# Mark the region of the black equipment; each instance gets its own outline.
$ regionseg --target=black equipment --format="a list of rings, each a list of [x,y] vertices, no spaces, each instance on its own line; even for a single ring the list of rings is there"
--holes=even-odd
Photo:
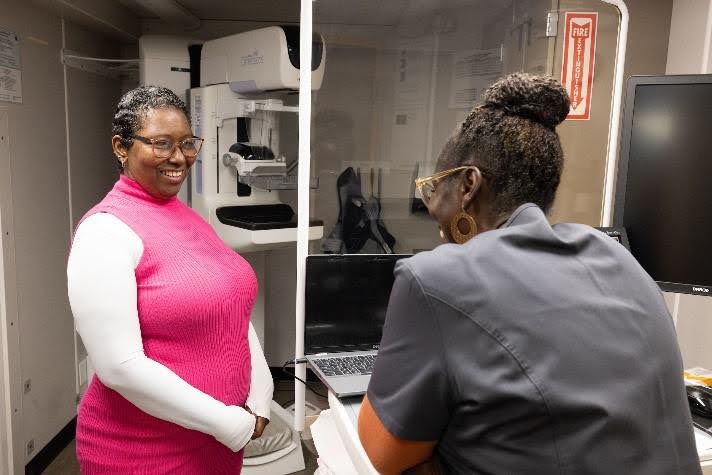
[[[380,169],[378,181],[378,196],[373,195],[373,169],[371,173],[371,197],[367,200],[362,193],[360,173],[355,172],[352,167],[348,167],[339,176],[337,180],[337,194],[339,206],[339,213],[337,222],[329,235],[323,242],[323,252],[331,254],[358,253],[364,246],[369,239],[374,240],[385,254],[392,254],[397,239],[387,231],[381,219],[380,190]]]
[[[394,279],[393,271],[397,260],[411,255],[353,254],[351,255],[311,255],[307,257],[306,266],[305,311],[305,354],[325,352],[368,350],[376,349],[380,343],[383,324]]]

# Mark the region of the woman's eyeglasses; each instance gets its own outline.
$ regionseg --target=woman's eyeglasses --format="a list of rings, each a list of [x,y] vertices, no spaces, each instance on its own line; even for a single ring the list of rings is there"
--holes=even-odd
[[[440,180],[465,169],[474,168],[471,164],[470,166],[462,166],[442,171],[433,175],[415,180],[415,185],[419,192],[425,205],[428,206],[433,194],[434,194],[436,184]]]
[[[176,147],[180,148],[182,154],[187,158],[193,158],[197,156],[203,143],[204,139],[197,137],[188,138],[178,142],[165,138],[148,138],[137,135],[132,135],[132,137],[152,147],[154,155],[158,158],[168,158],[172,156]]]

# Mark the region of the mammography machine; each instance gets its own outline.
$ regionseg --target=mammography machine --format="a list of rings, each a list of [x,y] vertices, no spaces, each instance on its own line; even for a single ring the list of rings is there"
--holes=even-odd
[[[296,189],[296,140],[291,141],[293,151],[282,148],[285,136],[294,138],[297,134],[295,119],[293,130],[285,130],[281,125],[287,115],[296,117],[298,107],[284,104],[299,87],[299,28],[294,26],[273,26],[203,42],[190,41],[183,38],[145,35],[140,41],[141,66],[140,79],[143,84],[166,85],[185,99],[190,108],[194,133],[205,141],[189,178],[188,192],[181,197],[206,219],[229,246],[242,253],[283,247],[296,240],[296,219],[290,206],[280,202],[277,190]],[[324,45],[321,36],[315,34],[313,44],[312,89],[320,89],[324,71]],[[321,224],[314,221],[310,229],[310,239],[319,239],[324,232]]]
[[[297,113],[297,106],[283,105],[283,92],[298,89],[298,50],[299,30],[295,27],[278,27],[274,26],[205,42],[202,47],[200,62],[200,87],[191,89],[189,99],[195,134],[204,138],[205,143],[192,172],[190,205],[208,221],[227,244],[236,250],[244,252],[273,248],[296,240],[296,220],[290,206],[280,202],[275,190],[296,189],[296,175],[289,173],[296,164],[296,150],[288,167],[287,151],[281,149],[281,115]],[[324,69],[322,39],[317,35],[313,47],[319,58],[312,65],[315,90],[320,87]],[[320,223],[314,222],[310,230],[310,239],[319,239],[324,231]]]

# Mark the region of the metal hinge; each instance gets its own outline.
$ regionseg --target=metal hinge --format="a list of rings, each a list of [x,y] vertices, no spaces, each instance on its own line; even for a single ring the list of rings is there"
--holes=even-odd
[[[548,12],[546,22],[546,37],[556,37],[558,30],[558,12]]]

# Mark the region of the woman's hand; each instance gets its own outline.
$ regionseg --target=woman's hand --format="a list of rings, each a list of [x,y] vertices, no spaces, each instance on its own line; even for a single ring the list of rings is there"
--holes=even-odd
[[[245,409],[246,411],[255,416],[256,420],[255,429],[251,439],[252,440],[259,438],[262,434],[265,428],[270,421],[266,418],[259,416],[255,415],[246,404]]]
[[[255,430],[251,438],[252,439],[260,438],[266,426],[269,422],[269,420],[263,417],[257,416],[256,417],[256,423]]]
[[[248,444],[254,432],[256,424],[256,417],[244,407],[240,406],[225,406],[226,412],[224,417],[230,422],[224,430],[214,436],[217,440],[225,445],[234,452],[241,450]]]

